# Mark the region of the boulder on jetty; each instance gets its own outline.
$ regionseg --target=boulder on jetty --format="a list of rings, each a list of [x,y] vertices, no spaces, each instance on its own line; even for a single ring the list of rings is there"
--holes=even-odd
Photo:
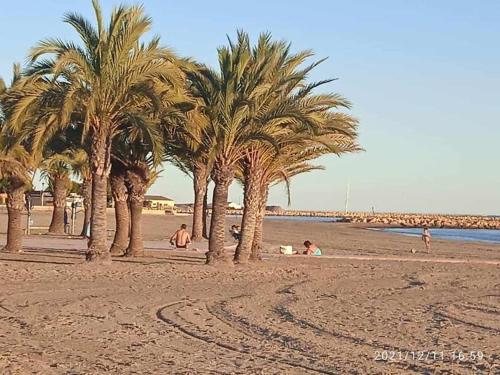
[[[266,210],[267,213],[279,215],[283,215],[285,212],[285,211],[282,207],[274,205],[270,205],[272,206],[266,206],[265,210]]]

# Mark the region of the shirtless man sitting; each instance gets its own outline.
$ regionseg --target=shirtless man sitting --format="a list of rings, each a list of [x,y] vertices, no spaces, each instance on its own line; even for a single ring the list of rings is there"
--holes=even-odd
[[[174,233],[170,239],[171,244],[176,246],[176,248],[182,248],[187,249],[189,245],[190,243],[191,245],[191,239],[189,234],[186,229],[188,229],[187,228],[186,224],[182,224],[180,228]]]

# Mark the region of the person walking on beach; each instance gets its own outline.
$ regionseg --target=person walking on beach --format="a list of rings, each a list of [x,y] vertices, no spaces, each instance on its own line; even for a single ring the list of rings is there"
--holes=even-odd
[[[170,239],[171,244],[176,246],[176,248],[182,248],[187,249],[189,245],[190,243],[191,245],[191,239],[189,234],[186,229],[188,229],[187,228],[186,224],[182,224],[180,228],[174,233]]]
[[[426,248],[427,252],[430,252],[431,248],[431,235],[428,228],[426,227],[424,227],[422,235],[422,240],[424,241]]]

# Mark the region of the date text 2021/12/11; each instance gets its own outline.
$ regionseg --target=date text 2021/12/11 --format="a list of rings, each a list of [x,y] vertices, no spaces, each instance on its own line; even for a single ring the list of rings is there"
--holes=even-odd
[[[463,351],[457,350],[448,352],[442,351],[375,351],[374,360],[377,361],[420,361],[424,362],[435,361],[447,361],[460,362],[464,361],[477,362],[481,361],[485,358],[485,354],[481,351]]]

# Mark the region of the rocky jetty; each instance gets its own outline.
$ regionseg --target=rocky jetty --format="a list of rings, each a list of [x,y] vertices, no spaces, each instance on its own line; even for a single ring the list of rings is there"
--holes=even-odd
[[[330,217],[337,222],[343,222],[369,224],[376,226],[401,227],[420,227],[427,226],[431,228],[448,228],[471,229],[500,229],[500,217],[492,216],[466,215],[430,214],[375,213],[361,212],[350,212],[348,213],[336,211],[310,211],[288,210],[277,210],[272,206],[268,206],[269,210],[265,211],[267,216],[291,216],[314,217]],[[229,209],[227,215],[241,215],[243,210],[239,210]],[[192,213],[192,209],[191,212],[186,211],[185,213]],[[176,212],[182,212],[181,209]]]
[[[489,216],[453,215],[441,215],[437,214],[433,215],[427,214],[378,214],[374,215],[350,214],[345,216],[350,222],[357,223],[380,224],[389,226],[408,227],[421,227],[426,226],[434,228],[449,228],[472,229],[500,229],[500,218]]]

